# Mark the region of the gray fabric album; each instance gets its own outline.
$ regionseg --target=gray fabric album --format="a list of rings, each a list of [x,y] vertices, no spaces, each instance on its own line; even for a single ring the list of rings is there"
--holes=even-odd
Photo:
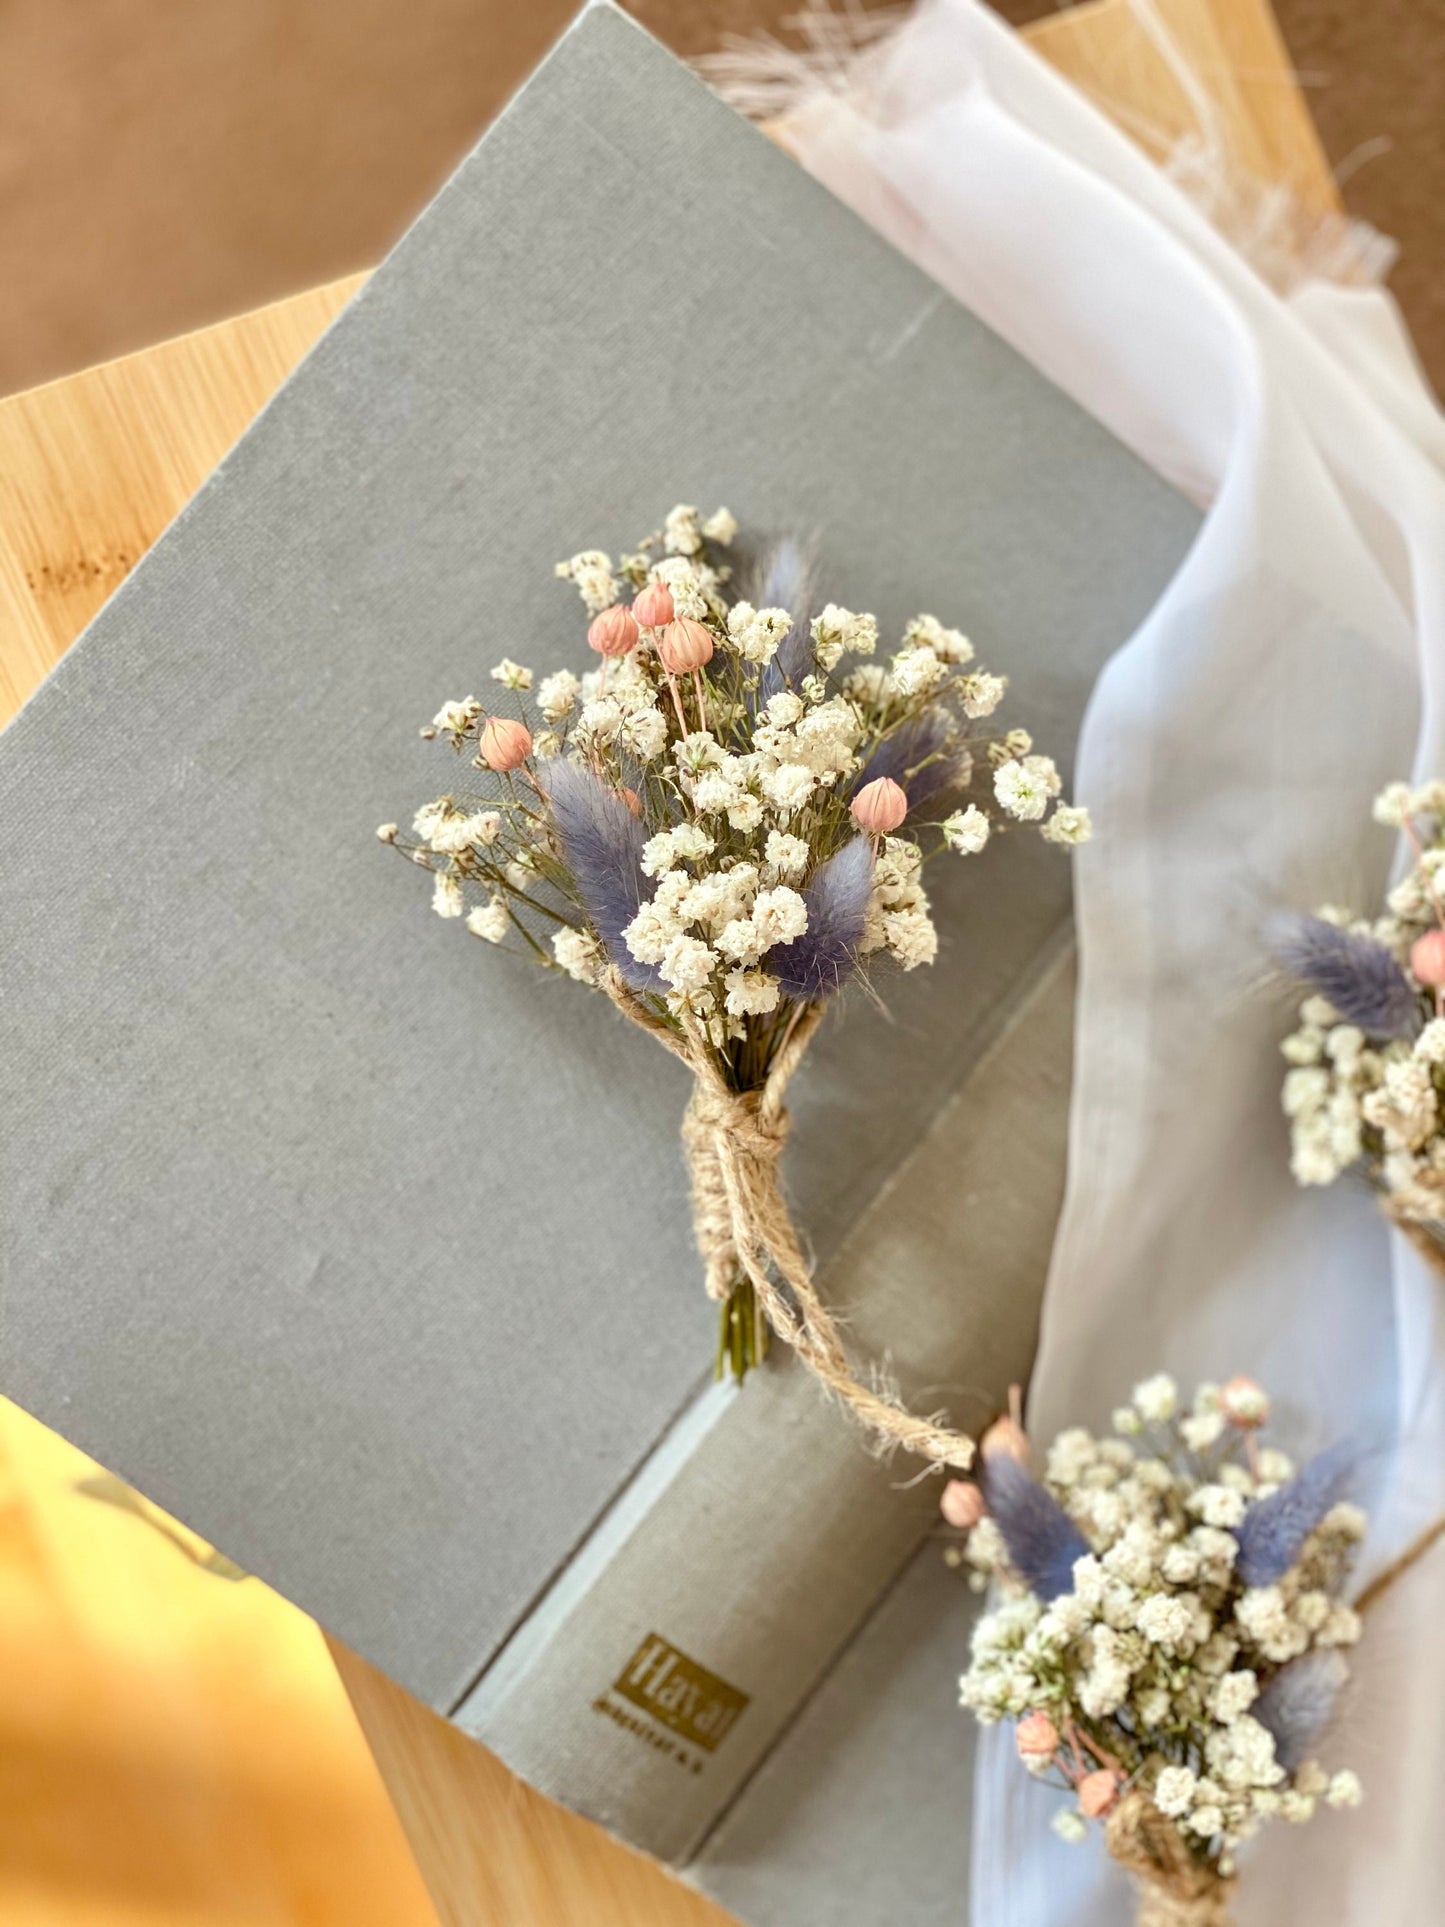
[[[1195,533],[1195,512],[609,5],[587,13],[0,741],[0,1049],[8,1130],[0,1149],[3,1390],[223,1548],[556,1796],[678,1864],[756,1921],[864,1923],[958,1917],[961,1806],[915,1812],[899,1751],[962,1785],[969,1729],[951,1703],[966,1641],[965,1594],[927,1546],[937,1486],[908,1490],[781,1356],[739,1390],[710,1383],[713,1319],[693,1252],[678,1131],[687,1080],[662,1052],[580,990],[495,954],[425,913],[423,880],[377,847],[372,829],[444,787],[446,752],[415,729],[504,653],[553,664],[577,649],[576,600],[550,565],[583,545],[619,549],[680,499],[728,503],[748,533],[816,532],[825,593],[899,627],[921,608],[962,626],[1014,679],[1011,715],[1053,746],[1071,742],[1096,672],[1156,599]],[[1068,865],[1021,838],[1001,897],[986,854],[939,876],[940,963],[831,1018],[796,1082],[787,1175],[797,1217],[863,1354],[886,1355],[912,1399],[974,1426],[1027,1364],[1062,1177],[1070,1015]],[[838,1832],[903,1804],[909,1824],[869,1826],[871,1875],[844,1874]]]

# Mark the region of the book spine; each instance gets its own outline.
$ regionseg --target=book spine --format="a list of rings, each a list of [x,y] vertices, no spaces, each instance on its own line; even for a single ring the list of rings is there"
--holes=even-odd
[[[535,1786],[657,1857],[679,1865],[692,1855],[937,1521],[938,1481],[871,1457],[850,1421],[780,1349],[743,1387],[711,1386],[682,1417],[452,1715]],[[820,1280],[825,1298],[841,1311],[858,1356],[879,1358],[919,1410],[946,1406],[951,1422],[975,1427],[1002,1403],[1007,1384],[1027,1375],[1064,1177],[1073,1013],[1073,946],[1055,946],[996,1038],[918,1144],[856,1222]]]

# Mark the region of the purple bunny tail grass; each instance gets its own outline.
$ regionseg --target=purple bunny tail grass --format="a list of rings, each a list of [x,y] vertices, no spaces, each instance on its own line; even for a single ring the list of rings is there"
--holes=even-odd
[[[1268,1682],[1249,1710],[1274,1738],[1276,1760],[1289,1772],[1309,1760],[1331,1717],[1348,1674],[1347,1663],[1336,1648],[1318,1648],[1284,1665]]]
[[[936,705],[904,724],[877,745],[856,778],[850,795],[872,780],[890,777],[904,789],[911,811],[965,780],[968,768],[968,754],[956,741],[956,727],[950,714]]]
[[[790,943],[774,947],[764,958],[764,967],[777,977],[784,997],[801,1002],[818,1002],[839,990],[854,968],[866,921],[873,881],[874,857],[870,839],[856,836],[819,867],[802,891],[809,921],[804,934]]]
[[[814,667],[810,624],[813,611],[812,560],[800,539],[791,535],[780,538],[763,556],[749,578],[748,598],[758,608],[785,608],[793,623],[772,660],[767,664],[759,681],[758,700],[760,705],[787,688],[795,687]]]
[[[981,1460],[979,1481],[988,1509],[1004,1540],[1012,1566],[1037,1597],[1046,1603],[1074,1589],[1074,1562],[1090,1553],[1089,1545],[1061,1507],[1018,1461],[1006,1453],[996,1453]]]
[[[1422,1026],[1421,1005],[1414,987],[1390,951],[1372,938],[1348,932],[1318,917],[1287,914],[1275,918],[1268,933],[1271,951],[1281,967],[1328,1000],[1342,1020],[1377,1038],[1413,1037]]]
[[[558,757],[547,764],[543,782],[553,824],[587,916],[601,937],[613,964],[632,989],[654,992],[665,987],[655,967],[639,963],[630,953],[621,934],[649,893],[640,862],[645,832],[622,796],[601,782],[592,772]]]
[[[1332,1506],[1345,1495],[1358,1461],[1357,1447],[1343,1440],[1312,1458],[1294,1478],[1251,1506],[1234,1534],[1239,1546],[1235,1572],[1247,1587],[1266,1586],[1278,1582],[1295,1564],[1306,1541]]]

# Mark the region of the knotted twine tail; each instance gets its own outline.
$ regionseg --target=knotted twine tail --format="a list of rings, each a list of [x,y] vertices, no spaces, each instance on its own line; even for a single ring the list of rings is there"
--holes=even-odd
[[[1230,1927],[1230,1904],[1236,1884],[1205,1867],[1191,1855],[1176,1825],[1162,1814],[1146,1794],[1137,1790],[1125,1794],[1107,1819],[1105,1838],[1109,1854],[1135,1878],[1138,1890],[1138,1927]]]
[[[691,1172],[695,1230],[711,1298],[725,1300],[741,1272],[751,1283],[770,1325],[825,1387],[847,1404],[884,1450],[900,1447],[938,1465],[968,1466],[973,1456],[973,1440],[932,1420],[913,1415],[885,1390],[861,1382],[850,1364],[837,1324],[819,1297],[780,1188],[779,1162],[790,1121],[782,1099],[823,1014],[822,1005],[811,1005],[795,1023],[760,1089],[737,1093],[723,1081],[702,1040],[682,1034],[648,1009],[613,971],[602,985],[620,1012],[653,1035],[691,1069],[695,1082],[681,1130]]]

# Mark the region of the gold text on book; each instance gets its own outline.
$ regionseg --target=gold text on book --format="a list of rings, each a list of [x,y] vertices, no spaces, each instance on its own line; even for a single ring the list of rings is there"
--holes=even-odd
[[[715,1750],[749,1702],[748,1697],[679,1651],[661,1636],[651,1632],[615,1680],[613,1691],[684,1739],[710,1752]]]

